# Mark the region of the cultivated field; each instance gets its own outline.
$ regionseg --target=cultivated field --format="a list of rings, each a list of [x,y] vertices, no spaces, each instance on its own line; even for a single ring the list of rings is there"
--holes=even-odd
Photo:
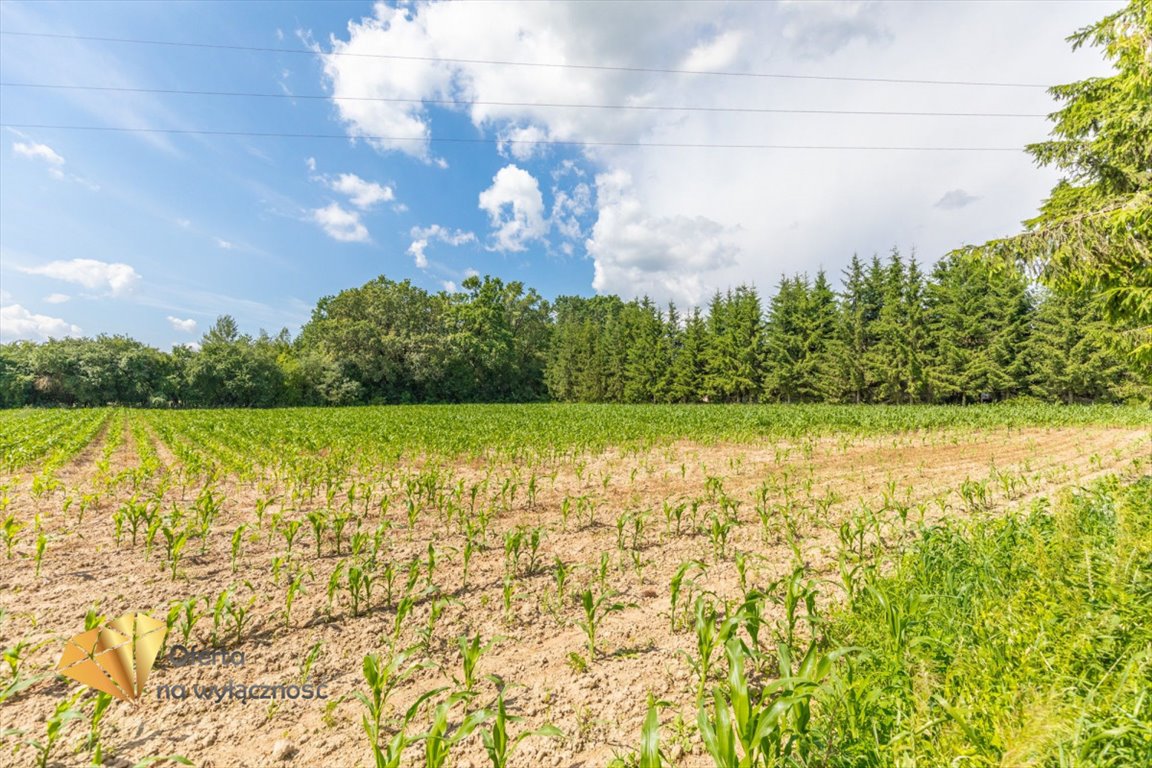
[[[197,766],[629,766],[1139,765],[1152,763],[1152,417],[1147,409],[1103,407],[433,406],[271,411],[8,411],[0,419],[0,765],[125,765],[176,755]],[[138,702],[109,701],[53,672],[67,638],[135,610],[166,621],[168,642]],[[173,646],[212,651],[212,663],[181,667]],[[327,698],[284,700],[287,688],[307,685]],[[277,690],[277,699],[236,700],[243,685],[260,697]],[[214,686],[211,700],[197,698],[195,686]]]

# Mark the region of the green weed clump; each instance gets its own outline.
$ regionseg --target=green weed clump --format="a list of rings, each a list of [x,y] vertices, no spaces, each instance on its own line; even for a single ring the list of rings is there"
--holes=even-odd
[[[867,649],[842,659],[820,697],[821,765],[858,766],[966,765],[971,766],[1152,766],[1152,477],[1125,487],[1114,479],[1062,498],[1053,506],[1038,501],[1026,512],[973,523],[929,528],[887,576],[877,577],[841,611],[831,615],[829,633],[837,644]]]

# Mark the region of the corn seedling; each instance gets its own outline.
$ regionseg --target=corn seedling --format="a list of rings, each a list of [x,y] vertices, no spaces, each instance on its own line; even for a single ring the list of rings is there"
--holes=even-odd
[[[478,634],[470,638],[463,636],[457,638],[457,644],[460,650],[462,665],[462,680],[453,679],[458,685],[462,685],[464,691],[470,693],[475,690],[476,676],[476,669],[481,657],[489,651],[501,638],[495,637],[485,644],[481,643],[480,635]],[[494,675],[489,675],[488,679],[499,684],[500,679]]]
[[[594,661],[596,657],[598,633],[604,619],[608,614],[623,611],[628,606],[619,602],[611,602],[619,594],[615,592],[606,592],[596,597],[591,589],[586,589],[580,593],[580,600],[583,611],[583,618],[576,623],[584,631],[588,642],[588,657],[590,662]]]
[[[38,579],[40,575],[43,558],[46,552],[48,540],[47,535],[42,532],[37,537],[36,541],[34,558],[35,564],[35,577]]]
[[[19,531],[25,526],[15,516],[13,513],[6,515],[2,524],[0,524],[0,536],[2,536],[4,541],[7,559],[12,559],[14,546],[17,543]]]
[[[550,723],[533,730],[521,732],[514,737],[509,738],[508,725],[517,722],[520,718],[507,715],[503,691],[498,694],[496,709],[490,727],[481,732],[482,740],[490,761],[493,768],[507,768],[508,762],[521,742],[527,738],[538,736],[552,738],[563,738],[563,733]]]
[[[103,692],[97,692],[92,702],[92,707],[89,717],[89,730],[85,745],[85,749],[91,754],[91,765],[104,765],[103,744],[101,738],[100,725],[104,715],[113,700],[112,696]]]
[[[424,743],[425,750],[424,755],[423,768],[443,768],[447,765],[449,756],[453,747],[468,736],[491,715],[487,710],[475,710],[467,714],[455,728],[450,728],[449,714],[457,702],[467,701],[471,698],[468,694],[456,693],[436,706],[430,728],[419,737]]]

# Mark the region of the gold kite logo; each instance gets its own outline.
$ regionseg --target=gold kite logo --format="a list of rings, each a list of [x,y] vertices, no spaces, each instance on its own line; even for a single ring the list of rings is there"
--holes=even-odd
[[[78,682],[122,700],[134,701],[142,695],[148,676],[163,644],[166,633],[165,623],[141,613],[128,613],[102,627],[93,628],[70,639],[67,643],[57,669],[62,674]]]

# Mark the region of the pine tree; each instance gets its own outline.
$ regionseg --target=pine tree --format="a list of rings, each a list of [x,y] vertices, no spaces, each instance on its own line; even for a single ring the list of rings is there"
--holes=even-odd
[[[1105,321],[1099,304],[1085,292],[1043,293],[1035,314],[1034,328],[1023,356],[1031,365],[1029,383],[1032,394],[1047,400],[1068,403],[1117,398],[1116,383],[1124,380],[1124,363],[1121,354],[1107,340],[1115,335]]]

